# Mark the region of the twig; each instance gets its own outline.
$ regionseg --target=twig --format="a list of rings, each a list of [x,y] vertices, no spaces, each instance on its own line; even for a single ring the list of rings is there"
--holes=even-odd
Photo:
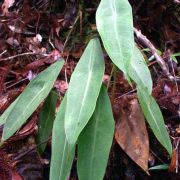
[[[178,162],[179,158],[178,159],[179,154],[178,150],[179,148],[178,149],[180,142],[180,138],[178,138],[177,143],[175,149],[177,153],[175,154],[177,154],[176,157],[176,173],[178,173],[179,161]]]
[[[114,64],[113,65],[110,75],[109,80],[107,86],[107,90],[109,90],[111,80],[114,73],[115,69],[116,68]],[[115,83],[115,82],[114,81],[114,83]]]
[[[152,43],[147,39],[147,37],[142,34],[140,30],[138,30],[135,28],[134,27],[134,32],[140,42],[144,45],[149,48],[152,53],[157,61],[163,72],[170,80],[175,80],[175,77],[172,76],[169,71],[168,68],[165,63],[161,56],[159,56],[156,49]]]
[[[161,163],[165,164],[165,162],[157,155],[156,154],[151,148],[150,151]]]
[[[66,46],[70,36],[74,28],[80,17],[79,12],[70,30],[67,35],[66,39],[63,46],[63,53]]]
[[[134,88],[136,89],[133,89],[129,91],[126,93],[125,93],[115,99],[119,99],[127,95],[136,91],[138,89]]]
[[[0,52],[0,56],[1,56],[8,51],[6,50],[4,50],[1,54]]]
[[[13,159],[13,161],[17,161],[23,157],[24,156],[36,149],[37,147],[48,142],[52,137],[51,135],[49,138],[42,142],[36,145],[31,146],[29,149],[22,153],[18,156]]]
[[[27,52],[25,53],[19,54],[5,58],[0,59],[0,61],[7,61],[21,56],[32,55],[37,55],[40,53],[31,52]]]
[[[68,54],[65,61],[66,66],[65,67],[65,77],[66,85],[68,85],[67,70],[67,63],[69,56],[69,54]]]
[[[141,0],[137,6],[134,11],[134,14],[136,14],[139,10],[141,6],[144,2],[144,0]]]
[[[113,72],[114,81],[112,89],[112,102],[114,102],[116,89],[117,73],[116,66]]]
[[[83,26],[83,22],[82,24],[83,20],[83,13],[81,9],[79,13],[80,23],[80,36],[82,39]]]
[[[5,88],[8,89],[24,81],[28,79],[27,77],[25,78],[24,78],[15,83],[10,85],[7,87]],[[5,89],[4,88],[4,90],[5,90]]]

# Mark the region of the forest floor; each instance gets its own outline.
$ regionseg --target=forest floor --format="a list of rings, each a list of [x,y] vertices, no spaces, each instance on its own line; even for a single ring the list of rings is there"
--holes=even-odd
[[[75,67],[82,54],[85,47],[91,38],[98,35],[95,23],[95,13],[99,3],[99,0],[92,1],[88,0],[81,1],[75,0],[60,1],[56,0],[23,0],[16,1],[12,0],[0,1],[0,112],[1,115],[24,89],[32,78],[51,64],[58,58],[61,57],[65,59],[66,63],[54,85],[54,87],[60,95],[64,95],[68,87],[68,82]],[[148,49],[136,38],[136,42],[143,52],[148,64],[153,80],[153,94],[162,111],[165,122],[173,147],[173,155],[171,159],[156,139],[148,125],[143,126],[139,120],[132,128],[127,125],[125,129],[119,128],[119,118],[126,122],[131,115],[137,118],[142,111],[137,111],[138,106],[133,107],[132,103],[136,98],[136,89],[131,87],[125,79],[122,73],[118,72],[111,78],[112,65],[110,60],[104,50],[106,66],[104,81],[110,82],[109,94],[111,99],[114,115],[116,122],[115,136],[109,159],[108,165],[105,177],[106,180],[116,180],[123,179],[130,180],[159,179],[159,178],[176,180],[180,179],[180,93],[180,85],[178,81],[170,81]],[[180,2],[177,0],[138,0],[130,0],[133,11],[134,27],[142,32],[158,51],[159,55],[167,65],[172,76],[180,76],[179,58],[177,53],[180,53]],[[51,148],[51,140],[49,140],[45,152],[40,156],[37,151],[36,139],[38,118],[41,106],[39,107],[22,129],[9,139],[0,150],[0,180],[4,180],[21,177],[28,180],[43,179],[48,179],[49,171]],[[134,152],[134,133],[141,138],[139,145],[143,149],[139,157]],[[170,164],[170,168],[148,171],[146,166],[153,167],[161,164]],[[71,173],[70,180],[77,180],[76,162],[75,158]],[[142,137],[141,131],[148,131],[147,135]],[[122,138],[121,133],[122,131],[126,136]],[[2,127],[0,127],[0,133],[2,133]],[[150,147],[145,145],[150,143]],[[122,144],[123,140],[127,143]],[[144,160],[140,163],[139,159]]]

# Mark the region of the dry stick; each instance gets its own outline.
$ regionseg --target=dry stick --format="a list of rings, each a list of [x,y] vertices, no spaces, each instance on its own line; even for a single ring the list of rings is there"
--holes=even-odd
[[[36,145],[31,146],[30,149],[27,150],[19,155],[12,160],[15,161],[16,161],[20,159],[24,156],[36,149],[36,148],[42,144],[47,143],[52,137],[51,135],[49,138],[44,141],[43,141],[40,143]]]
[[[115,99],[116,85],[117,77],[117,73],[116,66],[113,72],[114,81],[112,89],[112,101],[113,103]]]
[[[67,43],[69,40],[70,36],[74,29],[74,28],[80,17],[79,12],[78,12],[77,16],[69,32],[68,33],[68,34],[64,43],[62,52],[64,52],[65,46],[66,48]],[[65,66],[65,76],[66,84],[68,84],[67,75],[67,70]],[[66,58],[65,63],[67,66],[67,62],[69,57],[69,52]]]
[[[134,32],[136,35],[139,41],[144,45],[149,48],[152,53],[154,56],[157,62],[163,71],[166,76],[172,81],[176,81],[175,82],[177,88],[177,92],[179,92],[178,86],[177,84],[177,80],[179,83],[180,79],[177,77],[175,77],[175,74],[174,69],[172,65],[172,61],[171,60],[171,65],[173,70],[173,74],[174,76],[171,75],[164,61],[161,56],[159,56],[157,52],[155,47],[154,46],[147,38],[147,37],[142,34],[140,30],[138,30],[135,28],[134,27]],[[177,112],[179,116],[180,114],[180,107],[179,105],[179,110]]]
[[[83,26],[83,22],[82,24],[83,18],[83,13],[81,9],[79,13],[80,23],[80,36],[82,39]]]
[[[113,67],[112,67],[109,79],[107,86],[107,90],[109,90],[111,79],[115,70],[115,68],[116,68],[114,64],[113,63]],[[116,83],[115,81],[114,83]]]
[[[175,78],[175,77],[172,76],[169,71],[164,61],[161,56],[159,56],[157,52],[155,47],[154,46],[147,38],[147,37],[142,34],[140,30],[138,30],[135,28],[134,27],[134,32],[140,42],[150,49],[150,50],[154,56],[158,63],[164,73],[171,81],[176,79]]]
[[[31,52],[27,52],[25,53],[19,54],[5,58],[0,59],[0,61],[7,61],[13,59],[17,57],[29,55],[39,55],[39,53]],[[41,55],[43,55],[42,53]]]
[[[8,51],[6,50],[4,50],[1,54],[0,52],[0,56],[1,56]]]
[[[7,89],[8,89],[26,80],[28,80],[27,76],[26,78],[24,78],[15,83],[12,84],[7,87],[6,88]],[[5,87],[4,89],[2,90],[5,90]]]
[[[78,14],[70,30],[71,31],[69,31],[63,46],[63,53],[66,46],[72,32],[76,24],[79,19],[80,18],[79,13]]]
[[[68,58],[69,60],[69,52],[68,54],[65,61],[65,66],[66,64],[65,69],[65,77],[66,85],[68,85],[67,70],[67,67],[66,69]]]
[[[179,157],[178,148],[180,142],[180,138],[178,138],[177,143],[175,149],[177,151],[176,155],[177,153],[176,158],[176,166],[175,170],[176,168],[176,173],[178,173],[179,163],[178,158],[179,160],[178,155]]]
[[[137,88],[133,89],[123,94],[116,98],[117,99],[119,99],[125,96],[135,92],[137,89],[135,89]]]

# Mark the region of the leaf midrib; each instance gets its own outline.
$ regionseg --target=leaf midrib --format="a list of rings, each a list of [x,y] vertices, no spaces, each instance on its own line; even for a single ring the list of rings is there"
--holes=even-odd
[[[80,121],[80,117],[82,113],[82,111],[83,105],[85,101],[87,96],[87,91],[88,93],[90,83],[89,83],[91,79],[92,75],[92,71],[93,67],[94,66],[92,62],[93,60],[92,56],[94,56],[94,44],[95,46],[94,41],[91,49],[90,58],[90,62],[88,67],[89,71],[88,75],[89,73],[88,80],[85,82],[87,82],[86,85],[85,91],[84,94],[82,101],[81,106],[78,117],[77,119],[79,120],[75,122],[77,122],[75,128],[75,130],[73,132],[73,139],[72,137],[73,141],[74,141],[74,138],[76,134],[76,131],[78,127],[78,125]],[[72,142],[74,143],[76,142]]]
[[[30,107],[28,106],[32,106],[31,105],[34,100],[35,99],[37,99],[35,98],[39,96],[39,94],[43,93],[41,92],[45,90],[43,89],[48,89],[46,88],[50,86],[45,87],[45,84],[43,84],[43,86],[40,91],[35,95],[37,96],[34,96],[25,108],[22,114],[22,117],[24,117],[26,110]],[[17,122],[17,120],[12,124],[11,128],[7,128],[8,131],[13,131],[11,130],[15,128],[13,127],[16,127],[19,122],[18,120]],[[13,109],[8,116],[7,118],[7,120],[9,116],[10,117],[13,115],[11,115],[14,111],[14,109]],[[51,78],[47,83],[48,85],[50,81],[51,83]],[[4,138],[4,134],[3,132],[2,140],[4,139],[3,136]],[[22,99],[18,99],[17,103],[16,104],[21,100]],[[22,121],[23,120],[20,121],[21,123]],[[54,74],[53,75],[54,77]]]
[[[148,110],[153,120],[153,121],[157,128],[160,133],[160,135],[161,137],[158,137],[165,147],[167,147],[167,145],[163,138],[160,138],[163,137],[163,135],[159,127],[159,126],[155,120],[156,119],[152,111],[151,110],[150,104],[149,106],[147,102],[146,104],[147,101],[145,100],[146,105],[147,103]],[[155,134],[157,133],[153,130]],[[140,93],[141,93],[141,92],[140,91]],[[142,94],[142,96],[143,96],[143,95]],[[150,103],[151,103],[151,102],[150,101]],[[168,147],[168,149],[169,149],[169,148]]]

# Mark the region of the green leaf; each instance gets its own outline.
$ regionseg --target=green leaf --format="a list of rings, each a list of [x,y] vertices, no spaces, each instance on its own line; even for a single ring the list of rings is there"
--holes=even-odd
[[[174,62],[178,63],[176,56],[171,56],[171,57]]]
[[[176,62],[177,64],[178,62],[178,61],[176,57],[179,57],[180,56],[180,52],[176,53],[175,53],[171,55],[172,60]]]
[[[78,172],[78,176],[80,180],[102,180],[104,176],[108,160],[109,153],[112,143],[114,131],[114,120],[113,116],[110,101],[105,87],[104,85],[101,89],[98,99],[95,111],[89,122],[80,135],[78,141],[78,160],[77,164]]]
[[[66,96],[65,96],[61,104],[54,122],[53,128],[52,139],[52,154],[51,158],[50,175],[50,180],[67,180],[72,164],[75,152],[75,148],[70,146],[69,145],[66,138],[65,133],[64,124],[65,116],[66,100],[67,100]]]
[[[43,105],[42,110],[41,108],[40,116],[38,124],[37,144],[40,144],[38,147],[38,150],[41,155],[44,151],[47,143],[45,143],[41,144],[41,143],[45,141],[49,138],[50,135],[52,130],[53,124],[55,117],[55,112],[56,104],[58,97],[58,93],[57,95],[56,91],[51,91]]]
[[[179,55],[180,57],[180,52],[172,54],[172,56],[178,57]]]
[[[16,98],[16,100],[12,103],[11,104],[0,117],[0,126],[4,124],[5,124],[6,120],[9,115],[9,114],[14,107],[18,100],[18,98]]]
[[[161,51],[157,49],[156,50],[158,55],[161,56],[162,55],[162,51]]]
[[[96,22],[97,28],[101,37],[105,48],[108,54],[115,65],[121,70],[125,73],[126,77],[128,77],[128,71],[127,69],[129,65],[133,53],[134,47],[133,22],[132,15],[132,10],[128,0],[101,0],[101,1],[96,13]]]
[[[105,67],[104,66],[104,59],[99,40],[97,39],[92,39],[89,43],[82,56],[73,73],[71,77],[67,94],[67,103],[65,117],[65,130],[67,139],[70,144],[74,145],[76,142],[79,135],[89,120],[93,113],[96,105],[96,103],[100,90]]]
[[[172,147],[170,139],[167,131],[165,125],[164,120],[162,114],[158,105],[152,96],[147,94],[146,91],[141,88],[138,88],[137,91],[138,97],[140,104],[145,116],[147,121],[149,124],[154,134],[160,143],[161,143],[171,156],[172,154]]]
[[[163,165],[159,165],[149,168],[149,170],[165,170],[169,169],[169,165],[167,164],[161,164]]]
[[[35,78],[30,82],[20,96],[19,96],[17,101],[11,110],[6,117],[7,117],[4,121],[6,122],[4,126],[2,138],[2,141],[4,141],[11,137],[17,130],[21,128],[21,127],[36,109],[42,101],[46,98],[53,86],[54,82],[56,79],[62,66],[63,66],[64,62],[63,60],[59,60],[48,68],[42,72]]]
[[[140,89],[142,89],[140,88],[146,89],[148,94],[151,94],[152,90],[152,80],[151,75],[146,63],[145,62],[144,58],[139,49],[135,46],[133,56],[128,69],[129,75],[136,83]]]
[[[145,52],[151,52],[149,48],[143,48],[142,51]]]

